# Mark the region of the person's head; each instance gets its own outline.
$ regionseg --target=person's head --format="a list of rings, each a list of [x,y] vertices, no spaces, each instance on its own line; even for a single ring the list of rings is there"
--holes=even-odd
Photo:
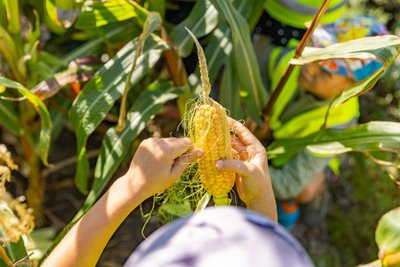
[[[240,267],[247,266],[258,267],[269,266],[284,267],[288,266],[295,267],[305,267],[314,266],[304,248],[281,226],[251,211],[231,206],[209,208],[173,222],[159,229],[140,245],[126,262],[125,267],[159,267],[163,266],[178,267],[199,267],[222,266]]]
[[[333,98],[337,96],[350,87],[355,84],[355,80],[353,78],[338,74],[332,73],[326,70],[318,63],[309,63],[302,66],[301,68],[298,82],[301,89],[312,94],[321,99],[329,99]]]
[[[356,83],[361,81],[367,78],[381,68],[383,64],[377,60],[343,59],[329,59],[321,62],[305,64],[301,68],[299,79],[299,86],[304,90],[313,94],[319,98],[324,99],[330,99],[337,96],[345,90],[352,87]],[[345,18],[334,23],[317,28],[312,37],[311,42],[311,46],[320,48],[325,47],[335,43],[343,42],[358,38],[388,34],[386,28],[375,18],[364,16],[356,16],[353,18]]]

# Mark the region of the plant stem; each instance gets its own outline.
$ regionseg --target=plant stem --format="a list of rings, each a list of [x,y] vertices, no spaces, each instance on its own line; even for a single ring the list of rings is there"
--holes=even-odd
[[[28,188],[26,194],[28,206],[33,209],[33,213],[35,218],[35,223],[40,226],[43,222],[43,218],[42,207],[44,196],[46,181],[45,177],[41,174],[41,165],[39,156],[36,152],[34,139],[31,131],[34,120],[36,113],[33,107],[29,105],[25,102],[21,102],[20,107],[21,111],[20,116],[21,128],[24,129],[21,133],[20,140],[21,146],[23,153],[25,162],[28,166],[29,171],[27,175],[29,183]]]
[[[299,58],[301,55],[304,49],[310,40],[314,31],[318,25],[321,18],[325,12],[329,4],[329,0],[324,0],[319,10],[313,19],[310,26],[308,27],[306,32],[302,38],[294,54],[293,58]],[[288,80],[294,69],[294,65],[289,63],[286,69],[284,74],[281,78],[276,88],[273,92],[265,108],[263,109],[262,114],[264,121],[268,121],[268,116],[271,112],[274,104],[277,100]]]
[[[121,103],[119,117],[118,124],[116,128],[117,131],[122,131],[125,127],[126,106],[127,98],[128,93],[130,85],[130,81],[133,73],[136,67],[137,62],[138,58],[142,52],[145,39],[143,32],[139,37],[137,41],[137,45],[135,49],[135,52],[131,68],[127,76],[126,76],[124,92]]]
[[[7,266],[12,266],[13,264],[12,260],[10,259],[5,250],[3,246],[1,244],[0,247],[0,258],[4,261]]]

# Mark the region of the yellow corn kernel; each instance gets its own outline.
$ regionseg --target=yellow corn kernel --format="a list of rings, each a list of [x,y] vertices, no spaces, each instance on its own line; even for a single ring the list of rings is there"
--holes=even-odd
[[[199,107],[194,118],[194,140],[195,146],[204,150],[205,154],[198,162],[198,170],[200,178],[206,191],[217,198],[224,196],[231,190],[234,185],[235,179],[235,173],[231,172],[223,172],[215,168],[216,161],[220,159],[232,159],[231,148],[231,143],[229,130],[226,113],[222,106],[209,98],[209,104],[204,104]]]
[[[209,97],[211,86],[208,75],[206,60],[203,49],[193,34],[188,30],[196,45],[198,54],[200,74],[202,89],[202,95],[200,98],[201,104],[197,109],[193,118],[194,126],[190,134],[195,146],[204,150],[205,154],[198,162],[198,172],[204,188],[207,192],[213,196],[215,205],[228,205],[230,201],[227,195],[235,184],[235,173],[231,172],[223,172],[216,169],[215,165],[217,160],[222,159],[232,159],[231,148],[231,142],[227,117],[224,108],[219,104]]]

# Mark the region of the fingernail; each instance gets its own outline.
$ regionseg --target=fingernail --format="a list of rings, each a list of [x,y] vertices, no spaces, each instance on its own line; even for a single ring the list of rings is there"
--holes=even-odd
[[[200,157],[204,155],[206,153],[201,149],[197,149],[196,154],[199,158]]]
[[[223,161],[219,160],[216,162],[216,168],[221,169],[223,166]]]

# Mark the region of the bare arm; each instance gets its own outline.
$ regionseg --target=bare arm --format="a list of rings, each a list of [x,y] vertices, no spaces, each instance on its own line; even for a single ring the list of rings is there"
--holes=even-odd
[[[78,221],[43,263],[42,267],[52,267],[83,266],[88,267],[95,266],[108,241],[121,223],[139,204],[147,198],[171,186],[182,174],[187,164],[195,158],[201,156],[202,152],[197,150],[189,152],[192,144],[190,139],[185,138],[181,139],[173,138],[151,138],[142,142],[134,156],[129,169],[127,173],[116,181],[110,188],[89,211],[89,212]]]
[[[232,119],[229,119],[230,126],[239,137],[233,137],[232,141],[233,147],[239,156],[239,160],[221,160],[217,162],[217,168],[228,171],[233,171],[239,174],[236,181],[236,185],[239,196],[249,209],[256,211],[268,217],[276,222],[277,220],[277,215],[276,204],[268,168],[267,155],[264,147],[254,135],[244,126],[240,123]]]

